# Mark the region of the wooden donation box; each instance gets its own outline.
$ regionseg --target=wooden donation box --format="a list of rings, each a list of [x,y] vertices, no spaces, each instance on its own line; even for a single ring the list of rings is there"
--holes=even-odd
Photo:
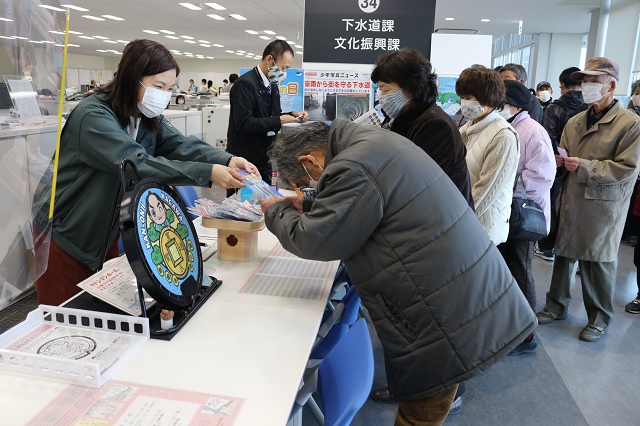
[[[214,228],[218,230],[218,259],[223,260],[242,262],[253,260],[257,253],[258,232],[265,227],[265,221],[264,216],[259,222],[249,222],[208,218],[202,217],[202,226],[209,228]]]

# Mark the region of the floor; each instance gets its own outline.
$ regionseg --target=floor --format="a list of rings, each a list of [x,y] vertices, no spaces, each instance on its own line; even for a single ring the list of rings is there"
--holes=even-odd
[[[588,321],[582,301],[579,274],[572,287],[572,301],[567,320],[539,326],[536,332],[541,344],[536,353],[505,358],[485,372],[467,382],[467,390],[463,397],[462,412],[446,419],[444,426],[537,426],[541,425],[586,426],[626,426],[639,424],[640,378],[640,316],[624,313],[624,305],[637,296],[636,269],[633,264],[633,249],[623,242],[620,248],[615,295],[616,315],[607,335],[600,342],[590,343],[580,341],[577,336]],[[355,417],[351,426],[392,426],[396,415],[397,404],[375,402],[369,399]],[[538,309],[542,309],[550,282],[552,263],[535,257],[533,270],[537,288]],[[370,325],[376,366],[373,390],[386,385],[382,348],[374,330]],[[303,412],[303,425],[308,426],[318,425],[306,407]]]
[[[467,382],[467,391],[463,397],[462,412],[447,418],[444,426],[545,425],[590,426],[626,426],[640,424],[638,405],[640,398],[640,359],[639,355],[640,315],[632,315],[624,312],[624,305],[636,296],[636,270],[633,264],[633,249],[623,243],[620,248],[615,297],[616,316],[607,336],[600,342],[588,343],[578,340],[578,334],[587,322],[582,300],[578,275],[572,288],[573,300],[567,320],[539,326],[536,332],[541,344],[537,353],[505,358],[487,371]],[[397,404],[382,404],[368,400],[352,422],[352,426],[391,426],[395,419]],[[38,305],[34,292],[0,313],[0,329],[5,331],[25,318],[27,313]],[[549,287],[552,263],[534,257],[534,276],[537,286],[538,309],[543,307],[545,294]],[[382,349],[374,329],[370,326],[376,366],[373,389],[386,385]],[[303,425],[308,426],[318,425],[306,407],[303,412]]]

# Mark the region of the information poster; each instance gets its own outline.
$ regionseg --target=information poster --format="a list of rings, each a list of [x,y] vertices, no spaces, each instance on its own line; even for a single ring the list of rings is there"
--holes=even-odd
[[[281,105],[282,112],[303,111],[304,97],[303,87],[304,81],[304,71],[301,69],[289,69],[287,72],[287,76],[279,86]],[[240,75],[242,75],[249,71],[253,70],[255,68],[241,68]]]
[[[362,72],[337,70],[327,70],[317,71],[309,70],[304,72],[304,110],[308,112],[310,121],[331,121],[337,118],[343,118],[354,120],[363,115],[373,107],[373,84],[371,80],[371,74]]]
[[[230,397],[137,384],[111,380],[99,389],[72,385],[67,388],[29,422],[26,426],[37,426],[45,424],[49,426],[186,426],[190,425],[205,426],[229,426],[233,425],[244,402],[244,398]]]
[[[438,95],[436,103],[439,106],[449,115],[453,118],[460,108],[461,106],[461,101],[455,90],[456,83],[458,79],[457,77],[438,77]]]

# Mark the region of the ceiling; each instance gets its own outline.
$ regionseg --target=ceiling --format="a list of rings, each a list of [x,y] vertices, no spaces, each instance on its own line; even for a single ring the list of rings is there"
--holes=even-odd
[[[303,45],[304,0],[216,0],[225,10],[215,10],[201,3],[191,2],[204,10],[192,10],[177,4],[185,0],[58,0],[63,4],[70,3],[90,10],[86,12],[71,10],[70,30],[80,32],[84,37],[101,36],[117,43],[108,43],[101,39],[85,39],[76,34],[69,34],[69,42],[80,47],[69,47],[70,53],[110,56],[115,54],[96,50],[112,50],[121,51],[124,43],[139,38],[148,38],[163,42],[169,49],[178,51],[183,55],[187,52],[207,58],[239,59],[248,53],[260,55],[268,40],[258,38],[281,36],[299,45]],[[554,32],[583,33],[588,31],[590,20],[589,11],[599,7],[600,0],[437,0],[435,28],[474,29],[479,34],[488,34],[496,37],[503,34],[517,32],[519,20],[524,20],[523,31],[527,33]],[[82,15],[102,16],[111,15],[125,19],[121,21],[108,19],[97,21],[82,17]],[[142,30],[171,31],[176,34],[148,34]],[[246,20],[233,19],[230,14],[241,14]],[[211,19],[207,14],[217,14],[225,20]],[[198,40],[209,41],[208,47],[202,46]],[[40,0],[46,4],[54,4],[52,0]],[[249,34],[245,30],[252,30],[260,34]],[[265,34],[265,29],[276,34]],[[240,55],[236,54],[237,50],[245,51]],[[166,36],[179,37],[172,40]],[[294,48],[298,53],[304,49]],[[489,23],[480,21],[489,18]],[[216,47],[212,44],[218,44],[224,47]],[[455,18],[451,22],[445,18]],[[189,39],[180,36],[193,37]]]

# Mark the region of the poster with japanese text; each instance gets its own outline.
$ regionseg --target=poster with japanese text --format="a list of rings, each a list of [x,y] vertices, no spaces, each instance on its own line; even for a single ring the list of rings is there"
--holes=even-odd
[[[362,72],[337,70],[333,71],[324,70],[320,71],[305,70],[304,85],[304,110],[308,112],[310,121],[331,121],[337,118],[343,118],[354,120],[363,115],[373,107],[373,84],[371,80],[371,74]]]
[[[100,389],[72,385],[67,388],[26,425],[35,426],[45,424],[49,426],[186,426],[190,425],[205,426],[229,426],[233,425],[244,402],[243,398],[223,396],[111,380]]]
[[[453,118],[460,108],[461,106],[461,101],[455,90],[456,83],[458,79],[457,77],[438,77],[437,81],[438,83],[438,95],[436,103],[439,106],[449,115]]]
[[[302,111],[303,109],[304,97],[303,93],[304,71],[301,69],[288,69],[286,78],[279,86],[281,108],[283,112]],[[255,68],[241,68],[240,75],[242,75],[249,71],[253,70]]]

